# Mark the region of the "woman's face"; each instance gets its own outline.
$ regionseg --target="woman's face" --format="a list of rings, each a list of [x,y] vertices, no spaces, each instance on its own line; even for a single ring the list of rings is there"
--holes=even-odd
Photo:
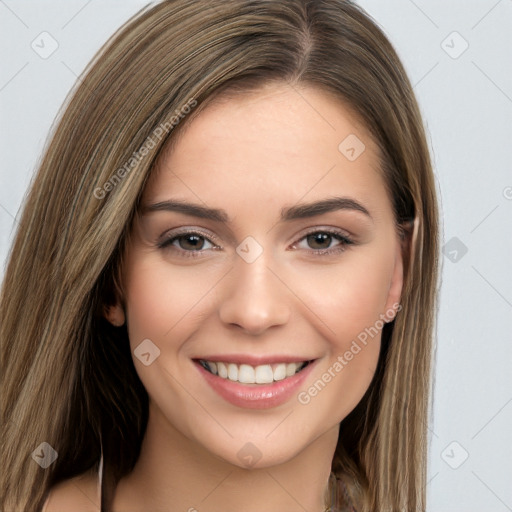
[[[298,89],[282,84],[212,103],[186,128],[174,149],[162,157],[143,194],[143,214],[135,223],[124,267],[124,297],[126,318],[135,367],[150,397],[151,419],[168,432],[176,432],[212,454],[238,466],[264,467],[290,460],[326,432],[335,428],[361,400],[371,381],[377,365],[383,321],[392,319],[402,289],[402,258],[391,205],[379,167],[378,150],[363,125],[337,100],[312,87]]]

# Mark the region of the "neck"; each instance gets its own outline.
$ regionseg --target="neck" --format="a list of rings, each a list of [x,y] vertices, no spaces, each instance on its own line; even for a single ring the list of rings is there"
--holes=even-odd
[[[149,419],[139,458],[132,472],[120,481],[116,490],[113,505],[113,511],[139,512],[146,509],[155,512],[224,512],[234,510],[248,512],[283,512],[302,512],[306,510],[313,512],[324,512],[332,460],[338,437],[338,425],[323,434],[289,461],[271,467],[247,469],[229,463],[217,457],[201,446],[184,436],[172,426],[155,406],[150,405]]]

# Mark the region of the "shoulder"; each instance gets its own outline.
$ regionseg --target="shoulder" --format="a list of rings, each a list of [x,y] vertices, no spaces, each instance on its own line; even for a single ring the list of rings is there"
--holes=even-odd
[[[49,495],[43,507],[42,512],[67,512],[71,511],[78,512],[100,512],[100,497],[98,481],[98,476],[96,472],[89,471],[78,476],[63,481],[50,489]]]

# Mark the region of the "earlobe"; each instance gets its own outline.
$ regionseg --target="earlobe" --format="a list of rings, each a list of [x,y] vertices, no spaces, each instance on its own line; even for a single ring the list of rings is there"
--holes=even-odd
[[[121,327],[125,322],[125,314],[123,309],[120,304],[106,306],[105,305],[103,309],[105,318],[115,327]]]

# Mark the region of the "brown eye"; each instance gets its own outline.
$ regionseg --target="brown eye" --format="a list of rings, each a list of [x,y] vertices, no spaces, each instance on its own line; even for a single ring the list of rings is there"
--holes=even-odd
[[[180,233],[169,236],[157,244],[160,249],[172,250],[183,255],[198,255],[207,250],[217,248],[217,246],[210,241],[207,237],[198,232],[187,232],[183,233]]]
[[[173,240],[178,240],[179,247],[184,250],[198,250],[202,249],[205,243],[204,237],[194,234],[188,234],[184,235],[180,235]]]
[[[306,237],[310,248],[315,249],[328,249],[330,245],[333,238],[330,234],[322,232],[311,234]]]
[[[316,255],[326,255],[344,251],[349,245],[353,245],[354,241],[338,231],[320,230],[312,231],[299,240],[292,248],[304,249],[309,251]]]

